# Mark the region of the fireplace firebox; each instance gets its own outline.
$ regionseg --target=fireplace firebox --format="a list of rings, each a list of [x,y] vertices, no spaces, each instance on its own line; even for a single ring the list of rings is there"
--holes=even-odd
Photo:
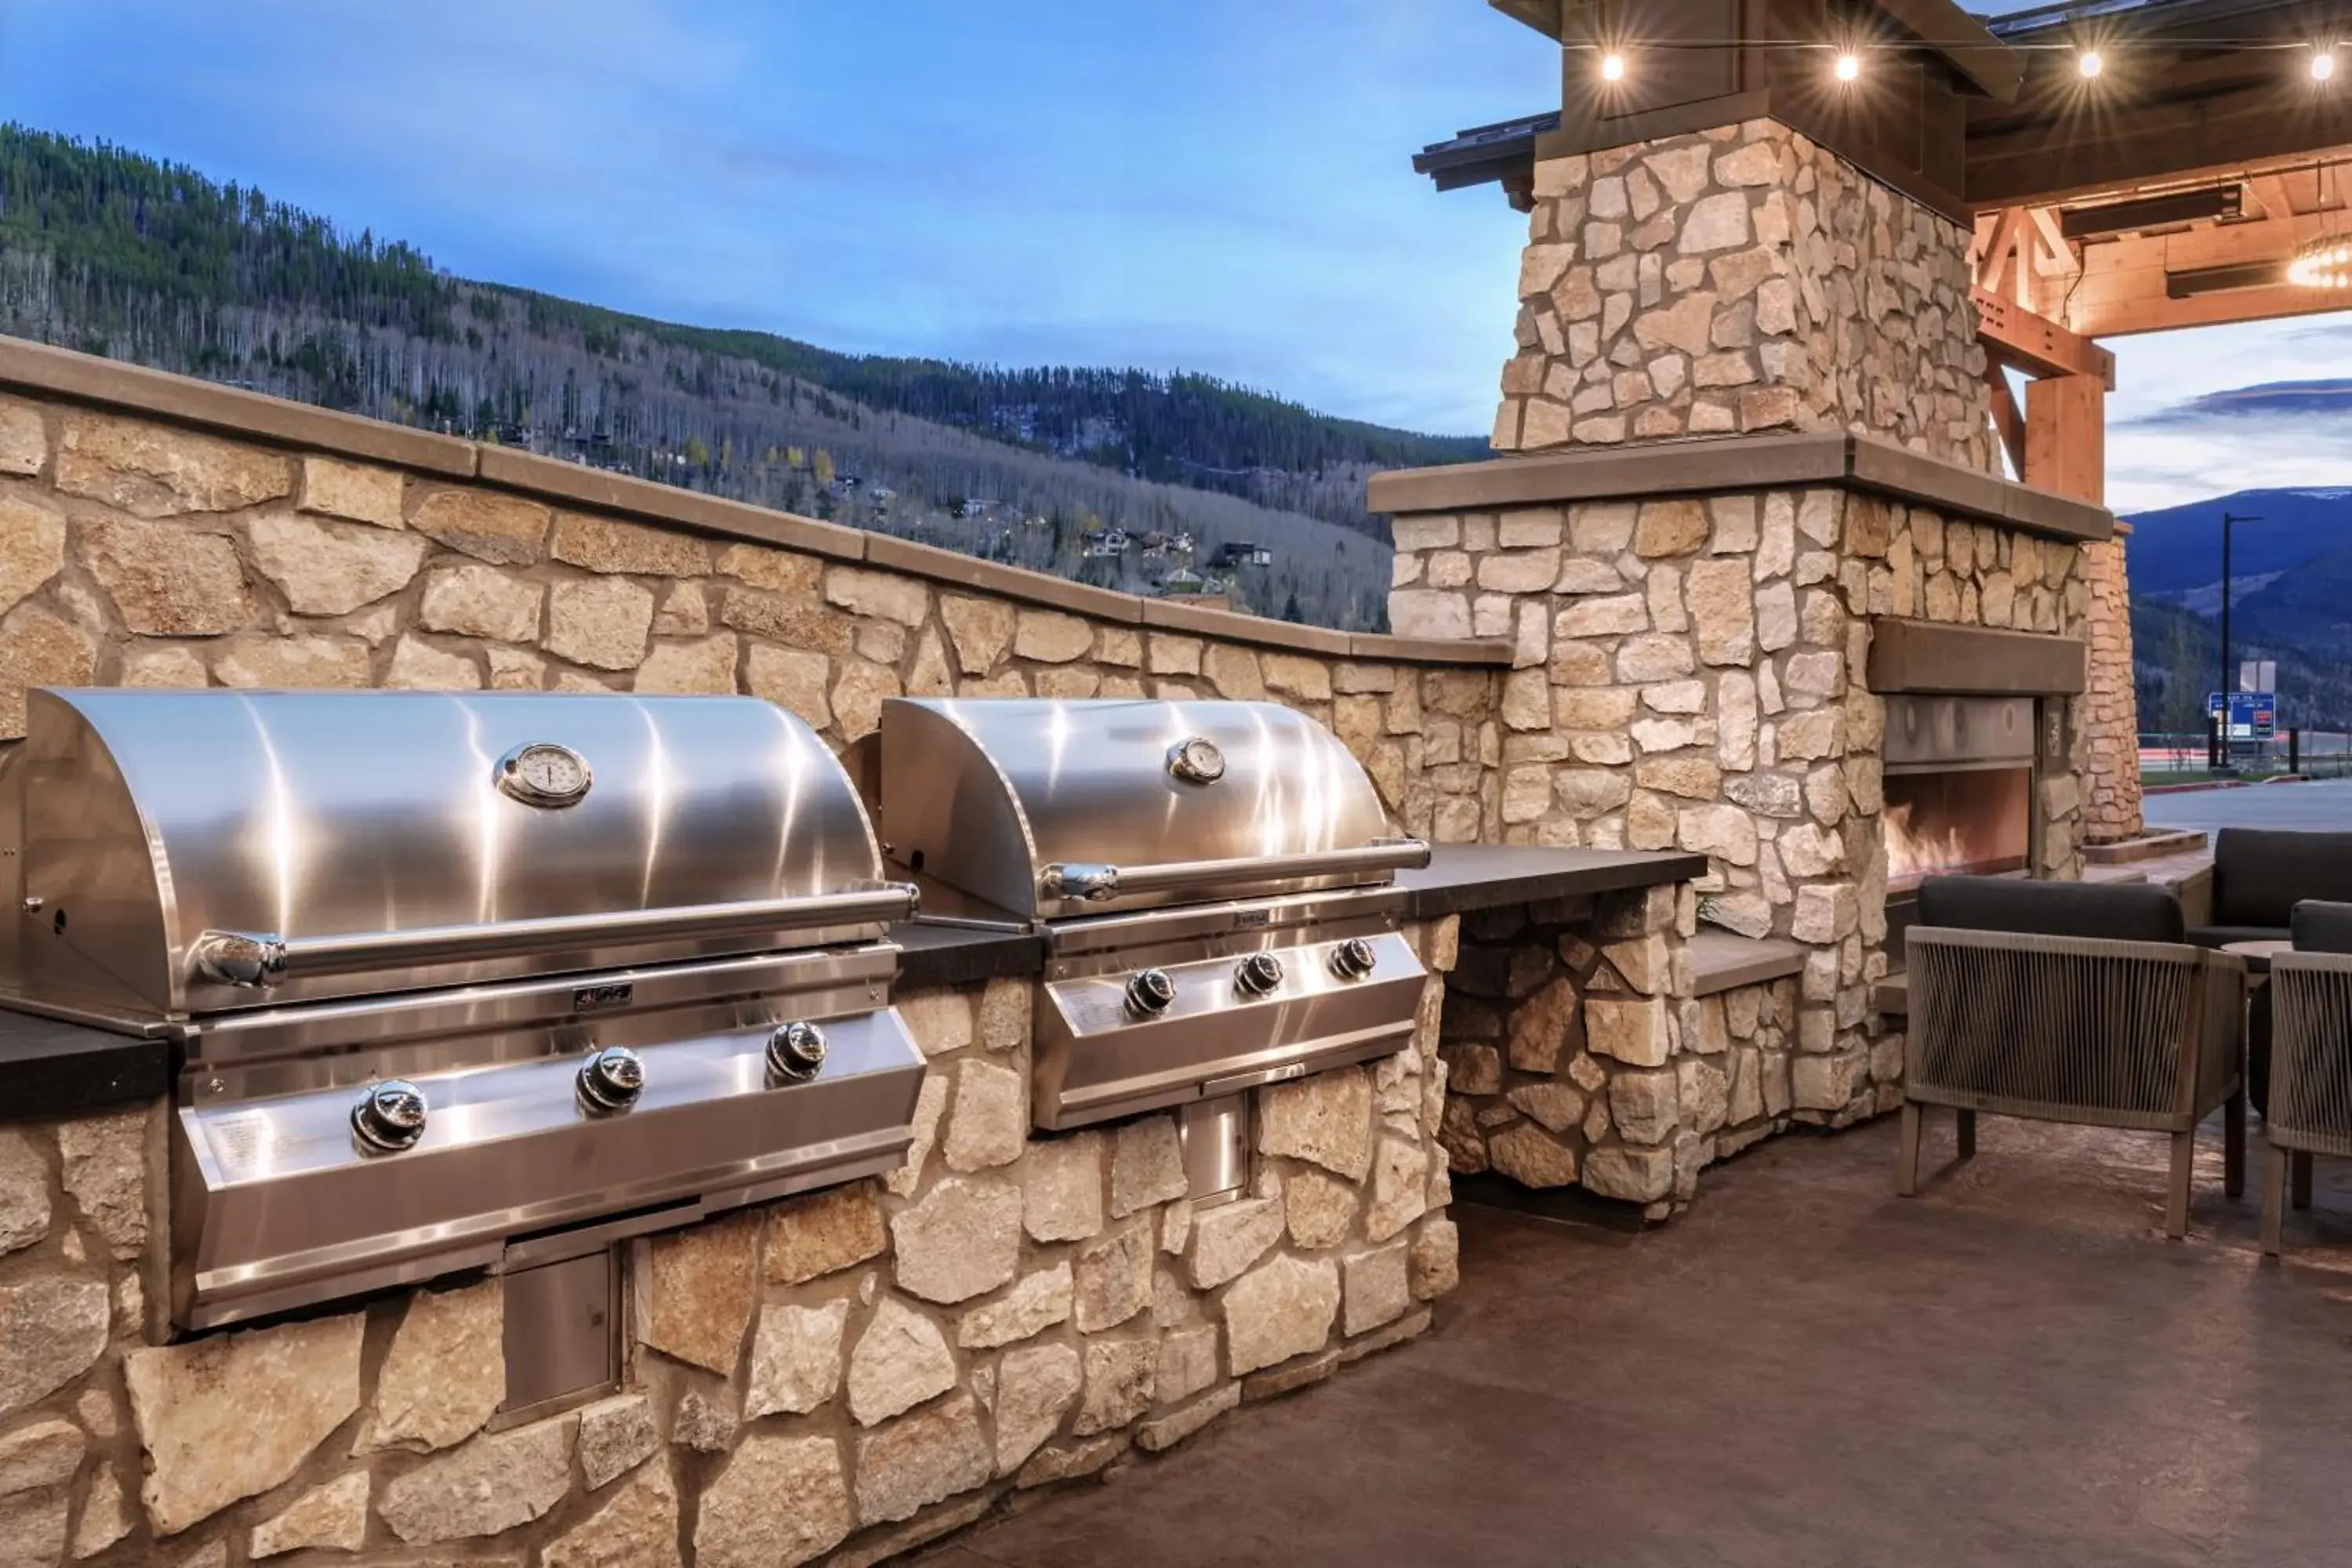
[[[1915,916],[1918,884],[1930,874],[2024,875],[2035,874],[2035,700],[2030,697],[1999,698],[1898,694],[1887,697],[1883,788],[1890,962],[1902,965],[1902,933]]]

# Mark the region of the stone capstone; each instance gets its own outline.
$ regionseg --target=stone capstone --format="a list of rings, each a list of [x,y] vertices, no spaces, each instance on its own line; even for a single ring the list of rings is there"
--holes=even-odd
[[[1361,1068],[1349,1068],[1318,1074],[1265,1090],[1260,1099],[1260,1152],[1307,1160],[1355,1182],[1362,1179],[1370,1166],[1371,1085]]]
[[[727,1376],[734,1371],[757,1294],[756,1263],[762,1216],[756,1212],[733,1215],[647,1243],[647,1264],[640,1276],[639,1342],[680,1360]]]
[[[694,1555],[698,1568],[796,1568],[830,1550],[846,1537],[854,1524],[845,1474],[837,1442],[829,1436],[785,1437],[761,1433],[747,1437],[700,1495],[694,1535]]]
[[[567,1415],[478,1438],[386,1482],[378,1505],[379,1515],[401,1540],[413,1545],[492,1535],[543,1517],[570,1493],[577,1415]]]
[[[764,1272],[770,1284],[792,1285],[820,1278],[881,1255],[889,1245],[877,1194],[872,1183],[861,1182],[828,1189],[788,1203],[769,1211]]]
[[[983,1177],[950,1176],[890,1221],[899,1287],[919,1297],[942,1304],[953,1304],[993,1289],[1010,1280],[1017,1265],[1021,1237],[1022,1198],[1020,1189],[1009,1182]]]
[[[493,1279],[464,1289],[413,1294],[378,1377],[373,1407],[353,1450],[357,1454],[394,1447],[422,1453],[446,1447],[478,1431],[505,1398],[503,1280]]]
[[[541,1568],[680,1568],[678,1496],[667,1460],[646,1468],[594,1513],[547,1544],[539,1559]]]
[[[307,1548],[352,1552],[364,1546],[371,1479],[366,1471],[357,1471],[310,1489],[276,1515],[253,1527],[248,1541],[247,1555],[256,1560]]]
[[[576,1453],[589,1490],[599,1489],[659,1450],[660,1439],[650,1399],[644,1394],[625,1394],[593,1403],[581,1409]]]
[[[956,1363],[937,1324],[887,1296],[878,1305],[851,1355],[847,1384],[849,1410],[859,1426],[870,1426],[904,1412],[956,1385]]]
[[[1055,1430],[1077,1394],[1083,1382],[1078,1351],[1067,1344],[1051,1344],[1006,1352],[999,1364],[998,1384],[993,1411],[996,1437],[996,1470],[1001,1476],[1013,1473]]]
[[[1066,1260],[1026,1275],[1000,1300],[969,1310],[959,1321],[956,1342],[965,1348],[990,1348],[1026,1339],[1069,1318],[1074,1307],[1075,1289],[1072,1265]]]
[[[1304,1259],[1279,1255],[1233,1283],[1222,1300],[1231,1372],[1235,1377],[1324,1347],[1341,1302],[1338,1267],[1328,1259]]]
[[[311,1451],[359,1408],[363,1314],[355,1314],[215,1336],[176,1346],[134,1348],[122,1363],[133,1417],[149,1465],[142,1494],[150,1521],[160,1536],[175,1533],[236,1502],[289,1480]],[[0,1307],[0,1347],[13,1347],[22,1331],[8,1327],[5,1307]],[[105,1291],[93,1285],[99,1342],[103,1343]],[[47,1314],[53,1321],[76,1315],[59,1301]]]
[[[985,1483],[994,1473],[995,1460],[982,1429],[978,1405],[969,1394],[961,1394],[936,1407],[861,1435],[856,1441],[856,1491],[858,1521],[867,1525],[906,1519],[929,1504]]]
[[[762,1310],[752,1348],[749,1384],[742,1412],[747,1419],[775,1413],[804,1414],[833,1398],[842,1378],[842,1347],[848,1310],[847,1301],[836,1300],[814,1309],[792,1304],[771,1304]]]

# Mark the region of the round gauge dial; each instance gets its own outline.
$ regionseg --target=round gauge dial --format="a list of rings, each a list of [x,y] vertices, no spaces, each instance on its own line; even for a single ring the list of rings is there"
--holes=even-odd
[[[1224,775],[1225,760],[1218,746],[1204,737],[1194,736],[1181,740],[1170,749],[1166,765],[1172,775],[1184,782],[1196,784],[1213,784]]]
[[[539,742],[517,747],[499,761],[497,778],[499,788],[512,798],[535,806],[560,807],[575,804],[588,793],[593,774],[585,760],[569,748],[553,743]]]

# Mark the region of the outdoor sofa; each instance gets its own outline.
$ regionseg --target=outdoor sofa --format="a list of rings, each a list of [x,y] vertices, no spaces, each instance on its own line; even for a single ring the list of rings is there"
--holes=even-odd
[[[2291,1177],[2295,1207],[2308,1207],[2313,1155],[2352,1156],[2352,903],[2306,901],[2294,907],[2290,922],[2294,949],[2272,957],[2269,984],[2257,995],[2253,1014],[2258,1057],[2251,1070],[2269,1075],[2265,1126],[2269,1148],[2263,1225],[2263,1251],[2277,1255]]]
[[[2340,833],[2223,827],[2214,835],[2211,871],[2183,882],[2181,895],[2189,926],[2188,940],[2208,948],[2253,940],[2287,941],[2292,910],[2305,900],[2352,901],[2352,833]]]
[[[1906,932],[1909,1003],[1897,1192],[1916,1194],[1923,1108],[1936,1104],[1958,1110],[1960,1157],[1973,1155],[1976,1113],[2164,1132],[2172,1138],[2167,1234],[2185,1236],[2196,1126],[2226,1103],[2226,1191],[2242,1191],[2245,1128],[2242,1075],[2246,965],[2240,956],[2190,944],[2179,901],[2158,887],[1938,876],[1921,885],[1916,921]]]

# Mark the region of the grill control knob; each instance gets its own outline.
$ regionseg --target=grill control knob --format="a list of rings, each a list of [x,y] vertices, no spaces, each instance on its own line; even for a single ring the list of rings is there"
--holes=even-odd
[[[801,1083],[817,1077],[827,1055],[827,1041],[823,1032],[814,1025],[795,1020],[777,1026],[771,1034],[765,1054],[769,1068],[773,1077]]]
[[[1264,995],[1276,988],[1283,981],[1285,971],[1280,959],[1271,952],[1261,952],[1249,954],[1237,964],[1234,973],[1237,986],[1247,993],[1256,995]]]
[[[1148,968],[1136,973],[1129,980],[1125,991],[1126,1003],[1130,1011],[1140,1016],[1150,1016],[1164,1013],[1176,999],[1177,991],[1174,982],[1163,970]]]
[[[1341,942],[1329,955],[1329,968],[1344,980],[1359,980],[1371,973],[1376,966],[1376,952],[1371,943],[1360,937]]]
[[[586,1108],[594,1112],[613,1112],[629,1110],[639,1099],[645,1085],[645,1072],[641,1058],[634,1052],[619,1046],[602,1048],[588,1058],[578,1074],[578,1092]]]
[[[365,1152],[396,1152],[414,1146],[423,1137],[427,1119],[427,1106],[422,1091],[411,1082],[391,1079],[372,1086],[352,1110],[351,1122],[355,1140]]]

